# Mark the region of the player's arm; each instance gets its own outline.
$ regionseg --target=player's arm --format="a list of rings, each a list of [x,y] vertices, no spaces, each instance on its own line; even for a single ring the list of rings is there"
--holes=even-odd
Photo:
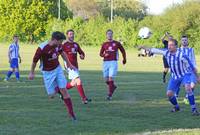
[[[18,52],[19,63],[21,63],[22,60],[21,59],[20,53]]]
[[[64,61],[65,61],[68,68],[76,70],[76,67],[73,66],[69,60],[65,52],[63,51],[60,53]]]
[[[106,57],[105,48],[104,50],[104,45],[101,46],[103,47],[101,47],[99,55],[102,57]]]
[[[10,55],[13,50],[14,49],[12,45],[11,44],[8,50],[8,52],[9,64],[11,62],[11,58]]]
[[[194,50],[192,47],[191,55],[191,59],[194,66],[197,67],[195,55]]]
[[[81,49],[79,45],[78,46],[78,52],[80,56],[80,59],[84,60],[83,59],[85,58],[85,54],[83,50]]]
[[[138,46],[138,49],[143,49],[149,52],[154,54],[165,55],[166,54],[166,50],[164,49],[152,48],[144,46]]]
[[[41,47],[40,49],[39,46],[33,58],[33,63],[32,61],[31,69],[29,75],[29,79],[32,80],[34,79],[35,69],[38,61],[41,57],[42,53]]]
[[[119,45],[119,50],[121,51],[123,59],[122,63],[125,64],[126,64],[126,52],[124,48],[120,43]]]

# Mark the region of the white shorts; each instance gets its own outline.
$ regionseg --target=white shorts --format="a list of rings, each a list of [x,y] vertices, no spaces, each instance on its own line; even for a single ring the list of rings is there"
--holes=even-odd
[[[49,96],[50,95],[55,94],[55,87],[59,86],[57,87],[62,88],[66,88],[67,81],[64,75],[64,73],[62,67],[59,65],[56,69],[49,71],[42,71],[43,75],[44,83],[46,90]]]
[[[75,70],[68,68],[67,67],[68,79],[72,80],[78,78],[79,76],[79,70],[77,69]]]
[[[103,64],[103,74],[104,78],[109,77],[115,77],[117,74],[118,69],[118,65],[117,61],[104,61]]]

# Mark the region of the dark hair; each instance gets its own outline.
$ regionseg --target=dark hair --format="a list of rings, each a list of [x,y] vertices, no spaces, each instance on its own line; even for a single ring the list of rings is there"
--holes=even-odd
[[[69,31],[68,29],[66,33],[68,34],[69,32],[73,32],[74,34],[74,30],[73,29],[69,29]]]
[[[16,37],[17,37],[19,36],[15,34],[14,36],[13,34],[13,38]]]
[[[188,38],[188,36],[186,35],[182,35],[181,38]]]
[[[178,48],[178,41],[177,40],[172,38],[173,39],[169,39],[168,42],[170,41],[173,42]]]
[[[106,32],[106,33],[111,32],[113,33],[112,29],[108,29]]]
[[[57,31],[52,33],[52,38],[51,36],[52,39],[61,40],[65,40],[66,38],[66,36],[61,32]]]

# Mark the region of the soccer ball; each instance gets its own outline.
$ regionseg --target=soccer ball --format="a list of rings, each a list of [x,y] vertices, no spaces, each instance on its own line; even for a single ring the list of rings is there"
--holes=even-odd
[[[138,35],[141,39],[146,39],[150,38],[152,34],[151,30],[147,27],[143,27],[141,28],[140,29]]]

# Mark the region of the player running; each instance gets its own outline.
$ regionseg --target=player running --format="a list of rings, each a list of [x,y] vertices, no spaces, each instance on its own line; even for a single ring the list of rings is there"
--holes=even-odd
[[[168,42],[168,50],[162,50],[154,48],[147,48],[142,46],[139,48],[143,48],[149,50],[153,53],[157,54],[161,54],[164,55],[167,60],[171,73],[171,77],[168,83],[167,91],[167,95],[172,105],[174,105],[173,110],[172,108],[171,112],[176,112],[180,110],[180,108],[176,98],[174,94],[175,94],[176,91],[180,86],[182,84],[184,85],[186,92],[188,95],[188,99],[191,107],[192,115],[199,115],[199,113],[197,110],[195,102],[195,98],[191,87],[191,74],[194,73],[199,83],[200,83],[200,78],[197,73],[197,70],[188,57],[188,56],[184,54],[181,50],[177,49],[178,45],[176,40],[172,39],[169,39]],[[189,67],[190,69],[187,68]]]
[[[106,81],[106,83],[108,86],[108,91],[107,100],[111,100],[114,92],[117,87],[114,83],[114,78],[117,74],[118,66],[117,60],[118,62],[118,48],[121,52],[123,57],[122,63],[125,64],[126,64],[126,54],[125,50],[121,44],[120,43],[120,42],[113,40],[113,31],[110,29],[106,31],[107,41],[103,43],[100,52],[100,56],[104,58],[103,61],[103,75]]]
[[[4,81],[8,81],[10,78],[13,72],[15,72],[15,76],[18,83],[20,79],[19,67],[19,63],[21,63],[21,59],[19,51],[19,42],[18,44],[19,39],[17,35],[14,35],[13,38],[13,42],[10,46],[8,51],[8,55],[10,66],[11,69],[7,72],[7,75],[5,79],[4,80]]]
[[[68,73],[68,78],[72,81],[68,83],[67,84],[66,88],[69,89],[70,89],[76,86],[77,89],[81,98],[83,103],[86,104],[92,100],[90,98],[89,100],[86,96],[84,91],[82,82],[80,78],[78,67],[77,53],[79,53],[80,57],[80,59],[84,60],[85,56],[85,54],[81,48],[80,47],[78,43],[74,42],[74,32],[72,29],[68,30],[66,34],[67,34],[67,38],[68,38],[67,42],[64,43],[62,47],[63,47],[63,51],[66,53],[69,60],[72,65],[76,67],[76,70],[70,69],[67,65],[65,61],[65,67]]]
[[[58,58],[60,54],[67,63],[69,68],[73,69],[74,68],[69,61],[65,53],[62,49],[62,41],[66,39],[65,35],[63,33],[56,31],[58,32],[53,32],[51,40],[49,42],[45,42],[40,45],[37,50],[34,56],[33,61],[31,68],[30,74],[29,75],[29,79],[32,80],[34,79],[35,72],[35,68],[38,61],[39,59],[41,63],[41,67],[40,65],[42,71],[44,82],[45,87],[48,94],[50,98],[53,98],[54,97],[56,93],[58,93],[62,94],[64,103],[68,110],[68,112],[72,120],[76,120],[75,113],[74,115],[72,103],[70,96],[67,91],[66,86],[67,83],[62,68],[59,63]],[[58,87],[57,91],[55,91],[55,87]]]

